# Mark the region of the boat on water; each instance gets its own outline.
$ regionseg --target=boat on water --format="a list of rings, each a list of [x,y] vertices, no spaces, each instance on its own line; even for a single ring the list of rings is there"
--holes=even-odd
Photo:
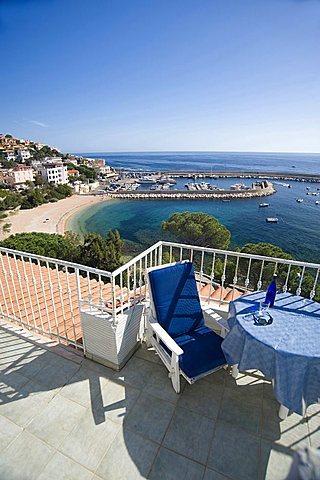
[[[247,190],[250,188],[248,187],[243,183],[237,183],[235,184],[234,184],[230,186],[230,190]]]
[[[264,208],[269,206],[269,203],[260,203],[259,206],[259,208]]]
[[[175,185],[177,183],[175,179],[171,177],[166,177],[164,176],[160,178],[157,182],[159,184],[168,184]]]
[[[315,204],[318,205],[319,205],[320,202],[319,201],[315,201]]]
[[[277,181],[275,181],[272,183],[283,186],[284,187],[291,188],[290,184],[288,183],[281,182]]]
[[[298,198],[296,199],[297,203],[302,203],[304,200],[302,198]]]
[[[156,183],[157,182],[153,179],[148,177],[145,177],[137,179],[137,183],[144,185],[152,185]]]
[[[278,223],[278,220],[280,220],[276,217],[267,217],[266,220],[267,223]]]

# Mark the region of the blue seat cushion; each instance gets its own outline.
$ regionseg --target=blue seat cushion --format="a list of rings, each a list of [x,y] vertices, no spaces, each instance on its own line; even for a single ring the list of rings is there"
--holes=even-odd
[[[194,268],[192,262],[182,262],[177,264],[155,270],[149,272],[149,282],[158,323],[174,338],[187,333],[204,324],[202,311],[198,294],[194,272]]]
[[[184,353],[179,358],[179,365],[181,370],[191,379],[224,365],[227,363],[225,357],[221,348],[222,338],[206,326],[201,326],[193,331],[175,338],[175,342],[183,349]]]

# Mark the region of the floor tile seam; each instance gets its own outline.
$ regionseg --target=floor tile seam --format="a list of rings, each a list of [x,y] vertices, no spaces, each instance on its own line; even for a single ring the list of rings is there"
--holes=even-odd
[[[56,448],[53,454],[50,458],[46,465],[44,467],[36,478],[35,480],[36,480],[40,477],[43,472],[54,456],[55,455],[58,453],[69,459],[71,461],[79,466],[84,469],[93,476],[94,474],[94,472],[78,462],[66,454],[57,449]],[[103,480],[102,478],[101,480]]]
[[[53,351],[51,350],[55,347],[59,347],[64,348],[61,343],[55,341],[53,345],[48,346],[41,343],[43,341],[43,337],[39,335],[40,339],[34,338],[24,338],[24,333],[14,332],[15,333],[11,333],[11,335],[22,340],[23,341],[28,344],[32,344],[40,349],[47,351],[57,356],[58,357],[71,361],[78,364],[78,362],[70,358],[67,358],[61,354]],[[32,327],[31,330],[27,330],[21,327],[20,328],[25,332],[32,332],[32,336],[36,334],[36,332],[33,332]],[[70,351],[70,355],[72,352],[75,356],[76,355],[74,352]],[[81,358],[80,354],[79,357]],[[0,325],[1,327],[1,322]]]
[[[223,398],[224,392],[226,387],[224,386],[221,398],[219,404],[217,415],[215,420],[214,421],[214,425],[211,439],[206,460],[206,468],[208,468],[208,463],[211,451],[213,445],[213,441],[215,436],[216,431],[220,413],[222,408]]]
[[[89,399],[86,405],[84,405],[78,401],[63,394],[62,391],[64,387],[69,385],[69,383],[60,388],[58,395],[62,396],[65,399],[69,400],[77,405],[85,408],[86,409],[93,403],[95,398],[99,395],[99,392],[97,392],[93,399],[90,393],[90,397],[90,401]],[[102,392],[103,388],[102,390],[101,388],[101,394]],[[106,383],[105,387],[107,385]]]
[[[160,448],[163,448],[186,459],[199,465],[200,465],[205,468],[207,467],[206,463],[204,463],[200,461],[190,457],[182,453],[177,451],[172,448],[162,444],[161,446],[160,444]]]
[[[26,428],[27,429],[33,421],[34,420],[38,417],[43,414],[45,410],[49,407],[52,401],[60,395],[61,396],[60,394],[61,388],[49,401],[42,411],[38,414],[35,415],[30,422],[27,423],[24,428]],[[62,397],[65,401],[73,403],[77,406],[83,407],[85,411],[80,415],[80,419],[81,418],[87,409],[87,407],[85,407],[82,405],[81,405],[66,397]],[[58,447],[53,447],[56,448]]]
[[[160,446],[180,455],[202,465],[206,466],[206,464],[192,458],[188,457],[185,455],[164,444],[165,439],[174,418],[174,416],[178,407],[178,404],[176,404],[172,416],[161,441]],[[214,421],[214,426],[213,430],[215,430],[215,427],[216,421],[208,418],[210,421]],[[210,448],[209,448],[207,457],[206,462],[207,462],[210,451]],[[212,435],[212,440],[213,438],[213,433]],[[179,408],[183,408],[185,407],[181,407]],[[191,412],[194,413],[196,412]]]
[[[268,437],[267,434],[266,434],[262,432],[260,435],[261,439],[272,443],[279,444],[276,442],[281,441],[282,434],[280,431],[280,437],[276,439]],[[308,434],[307,439],[308,437],[308,442],[310,438],[310,434]],[[300,440],[302,439],[299,436]],[[289,448],[291,447],[287,447],[285,448]]]
[[[149,383],[145,385],[141,391],[148,395],[152,396],[152,397],[167,403],[169,403],[174,406],[178,405],[179,399],[178,397],[177,401],[173,401],[168,399],[165,399],[152,392],[146,391],[146,388],[150,385]]]
[[[106,416],[108,412],[104,412],[105,417],[105,421],[107,419],[113,423],[118,426],[124,427],[125,417],[123,421],[124,422],[120,422],[116,420],[113,418]],[[130,408],[128,412],[126,411],[125,415],[129,415],[130,413],[133,409],[137,403],[142,393],[142,391],[141,390],[137,398],[134,402],[134,403],[131,408]],[[132,431],[130,428],[128,429],[131,431]],[[124,428],[128,428],[127,426]],[[134,433],[136,433],[135,431]]]
[[[218,414],[220,410],[223,397],[223,393],[222,391],[221,397],[219,401],[219,406],[217,415],[215,417],[211,416],[201,413],[201,417],[202,416],[210,420],[215,420],[215,422],[218,418]],[[188,410],[193,413],[198,413],[200,415],[198,412],[196,412],[187,406],[184,406],[184,405],[180,407]],[[179,405],[179,401],[178,399],[177,405]],[[209,398],[211,397],[209,396],[208,396]]]
[[[20,425],[17,424],[10,419],[6,417],[5,416],[0,414],[0,416],[4,418],[8,421],[12,423],[16,426],[20,428],[21,430],[9,443],[4,449],[0,451],[0,455],[4,453],[11,444],[25,431],[25,428]]]
[[[112,446],[113,442],[118,434],[122,431],[124,434],[124,430],[128,430],[128,431],[153,444],[156,448],[157,449],[151,466],[147,474],[147,478],[150,473],[155,460],[161,447],[161,445],[155,441],[143,436],[143,435],[132,430],[131,428],[125,427],[122,425],[107,449],[100,462],[96,469],[92,472],[96,475],[103,480],[103,476],[102,478],[97,472],[104,459],[108,453]],[[131,457],[130,453],[129,456]],[[135,463],[134,460],[133,463]]]
[[[147,441],[150,442],[154,443],[160,447],[162,446],[162,443],[161,443],[156,440],[152,439],[147,436],[143,435],[143,433],[139,432],[138,432],[132,427],[129,426],[131,425],[126,425],[124,428],[122,424],[122,428],[129,431],[134,434],[137,435],[139,435],[142,439]]]
[[[149,364],[154,366],[155,365],[161,367],[164,365],[162,361],[161,363],[145,358],[146,357],[141,357],[137,356],[133,358],[139,358],[137,359],[145,361]]]
[[[54,390],[58,389],[59,391],[68,384],[76,373],[78,373],[81,367],[82,366],[79,366],[75,373],[67,380],[61,385],[59,387],[51,388],[43,382],[37,378],[37,374],[41,371],[49,365],[47,365],[43,367],[35,373],[35,377],[34,381],[40,385],[46,387],[47,390]],[[58,391],[54,396],[59,393]],[[54,367],[54,362],[52,366]],[[31,378],[30,382],[32,380]]]
[[[67,458],[81,467],[84,468],[94,475],[94,470],[92,470],[86,466],[76,460],[72,457],[66,452],[61,450],[62,444],[61,442],[61,445],[57,448],[55,453],[59,453]]]
[[[37,478],[38,478],[44,469],[51,460],[56,452],[56,448],[54,447],[53,447],[45,441],[29,431],[24,427],[21,428],[24,429],[20,433],[14,440],[14,441],[18,439],[23,433],[26,433],[31,436],[45,444],[52,452],[50,455],[48,460],[37,476]],[[4,450],[4,452],[6,451],[8,447]],[[12,445],[13,441],[9,444]]]
[[[20,374],[21,376],[25,378],[26,381],[19,386],[19,389],[23,388],[31,379],[22,374]],[[8,387],[11,387],[9,386],[11,385],[2,384],[5,385]],[[18,391],[12,387],[10,388],[13,388],[13,390]],[[10,373],[7,374],[10,375]],[[16,372],[11,372],[14,373]]]
[[[221,418],[217,418],[216,424],[218,421],[224,423],[229,425],[227,426],[231,426],[237,430],[241,430],[240,431],[253,437],[255,437],[255,439],[260,440],[260,438],[270,441],[270,439],[263,438],[261,434],[258,434],[247,430],[239,426],[236,426],[232,423],[228,421]]]
[[[238,392],[236,387],[232,388],[225,386],[224,390],[224,394],[229,392],[236,392],[236,395],[239,395],[243,397],[249,395],[248,393],[241,393],[239,389]],[[263,397],[261,394],[261,398],[260,398],[257,403],[254,398],[250,397],[248,402],[246,403],[254,404],[252,405],[258,406],[262,409],[263,407]],[[234,398],[232,394],[230,398]],[[260,405],[258,405],[258,402],[262,404]],[[246,398],[246,401],[249,399]],[[226,391],[227,389],[227,392]]]
[[[163,446],[164,446],[163,443],[166,436],[172,423],[174,417],[177,409],[177,403],[175,404],[171,404],[174,408],[170,419],[160,442],[160,445]]]
[[[152,462],[151,461],[151,465],[147,474],[146,473],[146,478],[148,479],[150,475],[155,464],[157,458],[160,452],[161,446],[162,445],[156,444],[157,448],[157,449]],[[153,443],[155,443],[154,441]]]
[[[260,474],[262,466],[262,438],[260,435],[258,446],[258,451],[257,468],[257,479],[260,479]]]
[[[42,343],[45,341],[50,342],[48,341],[54,342],[48,338],[48,340],[42,336],[37,334],[34,330],[28,330],[20,325],[20,321],[18,320],[11,322],[13,321],[5,322],[0,322],[0,327],[5,330],[9,330],[9,335],[18,339],[39,347],[46,350],[60,344],[54,341],[55,345],[48,347]],[[15,327],[21,328],[22,332],[15,331]],[[32,338],[29,336],[31,331]],[[7,327],[9,323],[10,327]],[[11,326],[13,330],[10,329]],[[38,339],[36,335],[38,335]]]
[[[27,424],[23,427],[22,427],[24,431],[25,431],[29,434],[33,435],[35,437],[40,440],[51,448],[55,450],[58,450],[61,445],[67,437],[68,436],[70,432],[68,432],[61,442],[59,446],[52,445],[52,443],[51,443],[45,439],[44,439],[37,434],[33,432],[28,428],[32,422],[36,417],[41,415],[43,412],[43,411],[37,415]]]

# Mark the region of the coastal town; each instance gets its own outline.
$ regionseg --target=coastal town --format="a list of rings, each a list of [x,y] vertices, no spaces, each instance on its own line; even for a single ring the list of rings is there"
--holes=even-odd
[[[126,168],[114,168],[106,163],[106,158],[93,158],[61,152],[59,148],[26,139],[16,138],[9,134],[0,134],[0,239],[16,233],[32,231],[63,234],[68,228],[68,222],[79,211],[108,200],[204,200],[228,202],[233,200],[252,199],[273,195],[280,187],[291,187],[293,182],[311,182],[317,185],[320,181],[320,176],[294,173],[203,171],[190,172],[178,171],[162,171],[134,170]],[[306,195],[319,195],[319,189],[310,192],[309,186]],[[279,221],[276,215],[265,220]],[[303,202],[302,198],[297,198],[296,202]],[[265,206],[270,204],[263,203],[259,206]]]
[[[90,159],[62,153],[57,147],[51,147],[47,145],[25,139],[14,138],[11,134],[0,134],[0,184],[6,187],[11,188],[17,191],[28,188],[28,182],[34,182],[37,176],[42,177],[44,181],[58,185],[72,185],[75,193],[88,193],[96,189],[100,184],[95,180],[115,177],[116,173],[101,159]]]

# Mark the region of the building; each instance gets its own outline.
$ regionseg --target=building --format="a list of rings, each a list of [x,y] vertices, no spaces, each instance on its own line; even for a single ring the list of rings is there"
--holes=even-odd
[[[66,184],[68,183],[68,179],[67,166],[66,166],[61,163],[47,163],[49,162],[42,164],[37,173],[43,176],[47,182],[51,183],[60,184]]]
[[[30,152],[28,148],[18,148],[20,149],[16,149],[15,153],[18,160],[24,163],[27,160],[31,158],[31,156]]]
[[[7,177],[6,177],[5,181],[9,186],[16,187],[21,187],[23,188],[26,184],[27,181],[33,181],[34,179],[34,171],[32,167],[23,165],[17,165],[17,166],[10,170]]]
[[[67,171],[68,177],[71,176],[75,177],[79,177],[79,171],[75,169],[71,169]]]
[[[5,155],[7,161],[14,161],[16,160],[16,156],[14,150],[6,150]]]

